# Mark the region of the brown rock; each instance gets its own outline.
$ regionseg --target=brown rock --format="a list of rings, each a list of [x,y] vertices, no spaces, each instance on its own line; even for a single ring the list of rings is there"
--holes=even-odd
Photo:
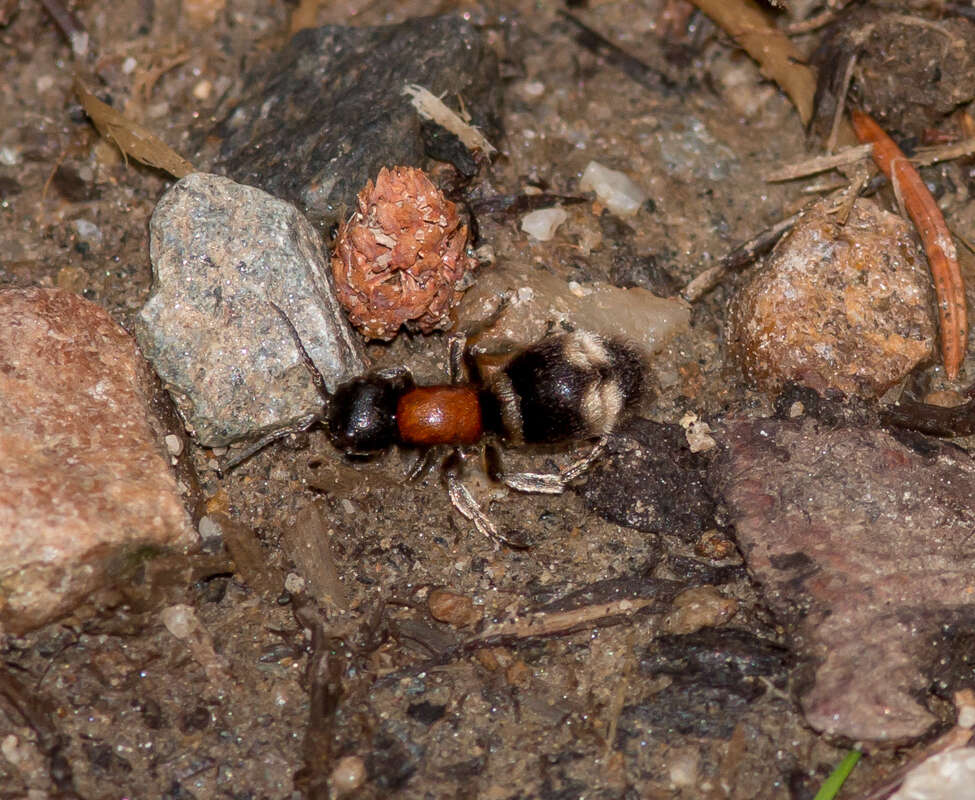
[[[428,598],[428,605],[431,615],[439,621],[458,626],[464,626],[476,623],[482,616],[481,612],[475,607],[471,598],[440,589],[436,589],[431,592]]]
[[[740,362],[747,378],[761,388],[773,393],[791,379],[821,391],[830,387],[852,395],[874,396],[880,394],[933,354],[935,328],[932,312],[932,294],[925,261],[907,222],[862,198],[856,202],[844,226],[820,204],[805,214],[775,248],[767,261],[735,298],[729,313],[728,351]]]
[[[34,289],[0,291],[0,632],[22,633],[68,612],[101,585],[124,574],[146,548],[188,547],[197,541],[170,467],[161,431],[154,430],[147,410],[153,391],[152,377],[129,335],[101,308],[67,291]]]

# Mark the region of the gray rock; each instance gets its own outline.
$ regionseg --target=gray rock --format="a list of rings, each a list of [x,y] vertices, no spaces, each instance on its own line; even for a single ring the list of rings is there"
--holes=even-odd
[[[397,25],[373,27],[328,26],[300,31],[270,63],[259,66],[247,77],[242,99],[233,106],[212,133],[222,141],[214,169],[294,202],[315,222],[332,222],[352,203],[357,192],[385,166],[420,166],[424,153],[420,119],[402,90],[407,83],[419,84],[455,108],[459,95],[475,123],[491,138],[499,131],[500,85],[496,58],[477,29],[456,15],[412,19]]]
[[[308,354],[321,373],[329,390],[365,370],[361,343],[350,327],[333,293],[331,276],[315,230],[291,204],[219,176],[195,173],[179,181],[161,198],[150,221],[150,249],[155,279],[153,289],[137,320],[135,333],[144,352],[166,384],[189,431],[204,446],[218,446],[279,430],[321,409],[321,402],[288,327],[271,303],[278,305],[293,323]]]
[[[0,633],[23,633],[70,612],[100,589],[128,579],[147,554],[166,549],[187,550],[199,541],[184,504],[184,491],[171,470],[164,437],[174,432],[149,411],[158,386],[131,338],[101,307],[60,289],[0,290]]]
[[[917,435],[904,444],[880,429],[833,427],[809,419],[798,422],[737,420],[726,423],[714,433],[725,449],[713,467],[713,480],[725,503],[750,570],[762,587],[767,602],[791,635],[801,666],[800,701],[807,720],[815,729],[854,740],[902,741],[924,734],[937,720],[919,701],[933,684],[970,680],[970,663],[955,676],[932,672],[952,659],[951,630],[970,630],[975,620],[975,601],[971,595],[975,568],[972,532],[975,527],[975,462],[964,450]]]

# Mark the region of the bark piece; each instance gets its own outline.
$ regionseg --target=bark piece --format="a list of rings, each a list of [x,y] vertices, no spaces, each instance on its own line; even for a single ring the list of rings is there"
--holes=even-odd
[[[971,626],[975,618],[975,544],[971,538],[975,522],[975,463],[964,450],[937,441],[913,436],[906,445],[882,430],[831,426],[809,419],[800,422],[731,420],[717,434],[725,449],[711,470],[715,485],[723,498],[750,570],[763,587],[766,600],[790,634],[809,680],[799,694],[806,718],[815,729],[857,740],[899,741],[922,735],[936,719],[918,700],[929,689],[938,660],[950,652],[951,625]]]

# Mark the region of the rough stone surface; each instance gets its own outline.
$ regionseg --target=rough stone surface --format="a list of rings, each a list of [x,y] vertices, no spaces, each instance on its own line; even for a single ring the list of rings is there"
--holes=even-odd
[[[330,273],[314,229],[291,204],[219,176],[196,173],[175,184],[158,203],[150,222],[150,251],[155,277],[152,293],[140,313],[136,334],[142,349],[170,390],[190,433],[204,446],[217,446],[282,428],[321,409],[321,401],[288,327],[271,303],[284,310],[329,390],[365,370],[361,343],[349,326],[333,292]]]
[[[413,19],[396,25],[369,27],[328,26],[300,31],[274,60],[255,69],[248,78],[242,100],[233,106],[213,133],[222,140],[216,170],[295,202],[314,221],[334,222],[353,202],[358,191],[385,166],[420,166],[424,153],[420,119],[403,90],[407,84],[418,84],[456,108],[456,97],[461,96],[475,123],[492,139],[499,129],[500,82],[495,57],[477,29],[456,15]]]
[[[0,632],[21,633],[69,612],[100,586],[124,574],[147,548],[187,548],[197,540],[169,465],[162,430],[156,430],[148,412],[154,382],[131,337],[100,308],[78,296],[60,290],[26,289],[0,291]]]
[[[705,457],[690,453],[683,429],[636,417],[611,436],[604,454],[595,467],[587,472],[585,481],[577,488],[589,508],[611,522],[644,531],[674,534],[685,540],[692,540],[713,525],[714,505],[705,484]]]
[[[671,338],[687,330],[690,320],[690,307],[680,299],[659,297],[643,287],[621,288],[603,282],[579,283],[567,282],[550,273],[528,266],[514,264],[498,265],[480,275],[473,287],[467,291],[458,308],[459,324],[475,326],[495,313],[499,297],[508,297],[509,302],[500,318],[478,338],[478,347],[485,350],[500,349],[505,343],[526,346],[565,325],[594,332],[609,338],[622,338],[638,345],[649,354],[663,349]]]
[[[880,394],[933,354],[935,335],[930,280],[924,258],[906,220],[878,208],[872,201],[859,199],[844,226],[820,204],[807,212],[778,244],[766,262],[736,296],[729,313],[728,351],[740,361],[746,377],[763,389],[774,392],[791,379],[821,391],[830,387],[851,395],[872,396]]]
[[[824,136],[828,134],[835,110],[849,59],[856,58],[850,90],[858,105],[873,116],[888,131],[919,138],[926,128],[939,128],[944,122],[944,118],[975,97],[975,23],[959,15],[923,19],[903,13],[901,8],[885,14],[874,3],[842,14],[825,32],[813,60],[820,73],[820,84],[817,89],[816,129]],[[902,53],[910,53],[910,58],[902,58]]]
[[[910,447],[881,430],[828,426],[813,419],[798,421],[729,421],[715,434],[726,450],[713,467],[713,476],[752,574],[762,584],[767,602],[790,633],[808,679],[799,696],[807,720],[815,729],[857,740],[899,741],[922,735],[936,719],[919,701],[933,682],[931,672],[959,643],[950,644],[953,625],[964,631],[975,622],[975,546],[971,540],[975,521],[975,461],[963,450],[931,439],[911,438]],[[950,684],[952,676],[938,674],[938,681]]]

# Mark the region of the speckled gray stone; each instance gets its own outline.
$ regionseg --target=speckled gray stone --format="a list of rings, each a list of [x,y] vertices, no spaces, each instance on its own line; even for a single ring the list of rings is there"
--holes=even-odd
[[[420,166],[425,153],[420,118],[402,91],[407,84],[419,84],[459,111],[458,96],[476,124],[491,139],[500,131],[500,83],[496,57],[479,30],[457,15],[416,18],[395,25],[371,27],[328,26],[300,31],[272,60],[251,70],[241,96],[211,133],[221,144],[213,169],[295,202],[313,222],[332,222],[352,204],[358,191],[385,166]]]
[[[189,432],[204,446],[218,446],[281,429],[321,409],[321,402],[288,328],[271,303],[278,305],[291,319],[308,354],[322,374],[329,390],[365,370],[361,342],[351,329],[332,291],[331,274],[314,229],[295,207],[260,190],[214,175],[195,173],[179,181],[161,198],[150,221],[150,250],[155,279],[151,295],[141,311],[134,331],[142,348],[171,393]]]

